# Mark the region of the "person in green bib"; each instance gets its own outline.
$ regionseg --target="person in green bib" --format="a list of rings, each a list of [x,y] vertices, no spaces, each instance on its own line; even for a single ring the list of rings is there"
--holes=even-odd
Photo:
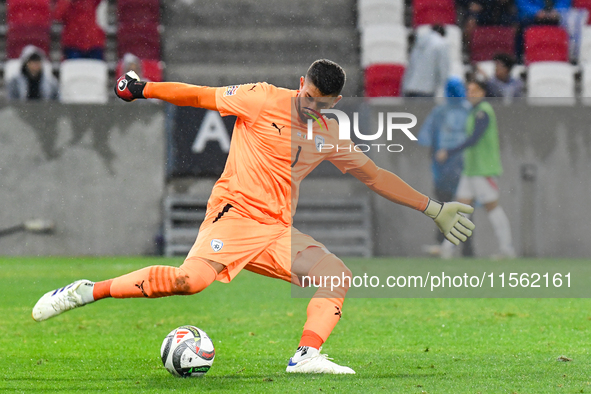
[[[511,230],[509,220],[502,207],[498,204],[499,196],[499,178],[503,171],[501,162],[498,130],[496,116],[493,108],[485,99],[487,88],[484,82],[473,80],[468,85],[468,99],[472,105],[472,109],[466,121],[466,127],[467,139],[457,147],[448,150],[442,149],[438,150],[435,157],[438,162],[442,163],[459,154],[463,154],[464,166],[456,193],[456,201],[471,205],[475,200],[485,207],[499,243],[499,253],[497,257],[508,258],[515,258],[515,253],[512,243]],[[441,253],[442,257],[449,258],[453,257],[454,244],[443,241]]]

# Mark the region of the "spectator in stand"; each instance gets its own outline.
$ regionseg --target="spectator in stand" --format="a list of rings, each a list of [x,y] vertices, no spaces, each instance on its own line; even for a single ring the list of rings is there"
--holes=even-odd
[[[474,31],[477,26],[511,26],[517,23],[517,18],[515,6],[512,0],[475,0],[470,2],[467,9],[467,13],[464,25],[464,46],[468,49]]]
[[[129,71],[133,71],[143,80],[141,65],[141,60],[136,56],[131,53],[126,53],[122,59],[122,70],[124,74]]]
[[[487,97],[499,97],[508,98],[521,97],[523,96],[524,86],[523,81],[519,78],[513,78],[511,75],[511,71],[515,63],[514,57],[505,53],[500,53],[495,55],[493,59],[495,63],[495,75],[493,76],[486,75],[480,68],[477,68],[477,74],[480,74],[484,78],[487,85]]]
[[[403,95],[407,97],[434,97],[437,92],[442,89],[449,75],[450,63],[448,46],[444,38],[445,34],[445,30],[443,26],[439,25],[434,25],[430,30],[418,35],[411,53],[408,66],[405,71],[402,85]]]
[[[533,25],[559,25],[560,21],[560,13],[569,9],[571,5],[571,0],[515,0],[517,6],[519,22],[519,28],[516,37],[516,52],[518,62],[523,62],[524,44],[524,33],[527,28]]]
[[[129,71],[133,71],[139,76],[140,80],[147,82],[152,82],[146,78],[143,74],[142,64],[141,59],[131,53],[126,53],[122,59],[122,72],[119,74],[124,74]]]
[[[63,25],[61,42],[63,55],[64,59],[88,58],[104,60],[105,33],[97,23],[96,10],[102,0],[58,0],[54,9],[54,18]]]
[[[22,101],[33,100],[56,100],[58,97],[58,80],[50,73],[46,73],[43,69],[43,64],[45,60],[45,55],[41,49],[29,44],[22,50],[20,58],[21,66],[20,72],[9,80],[7,84],[7,95],[10,100],[18,100]]]

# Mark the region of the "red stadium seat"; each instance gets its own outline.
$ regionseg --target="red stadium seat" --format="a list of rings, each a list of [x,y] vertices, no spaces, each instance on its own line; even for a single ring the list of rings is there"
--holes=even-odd
[[[573,9],[574,8],[578,8],[587,9],[589,12],[589,16],[590,16],[587,22],[588,25],[591,18],[591,0],[574,0],[572,4]]]
[[[35,45],[44,51],[48,55],[49,53],[51,40],[49,27],[45,26],[37,26],[18,25],[9,27],[6,38],[6,50],[7,58],[12,59],[20,58],[19,57],[23,48],[28,45]]]
[[[117,8],[118,24],[152,24],[160,22],[160,0],[117,0]]]
[[[474,32],[471,41],[470,48],[472,61],[483,61],[492,60],[495,54],[500,53],[515,54],[515,28],[511,27],[497,26],[485,26],[481,27],[477,27]]]
[[[402,81],[405,68],[403,65],[395,64],[376,64],[370,66],[365,69],[365,95],[368,97],[399,97],[402,93]]]
[[[22,25],[33,26],[40,26],[49,27],[51,24],[51,19],[50,0],[8,0],[6,6],[6,11],[7,23],[9,26],[18,26]]]
[[[122,58],[125,53],[132,53],[142,59],[160,60],[160,34],[158,28],[158,24],[142,25],[125,24],[119,26],[117,33],[118,57]]]
[[[163,79],[163,71],[162,62],[158,60],[151,60],[142,60],[142,66],[144,77],[149,80],[153,82],[161,82]]]
[[[568,62],[569,53],[568,44],[569,38],[567,32],[561,28],[556,26],[534,26],[527,29],[525,33],[525,63],[529,64],[533,62],[544,61],[557,61]]]
[[[158,60],[145,60],[141,60],[142,74],[143,79],[153,82],[161,82],[163,79],[163,69],[162,62]],[[124,73],[123,67],[123,63],[121,59],[117,64],[116,71],[116,79]]]
[[[451,24],[456,24],[456,13],[454,0],[413,0],[413,26],[416,27],[425,24],[438,24],[442,25]]]

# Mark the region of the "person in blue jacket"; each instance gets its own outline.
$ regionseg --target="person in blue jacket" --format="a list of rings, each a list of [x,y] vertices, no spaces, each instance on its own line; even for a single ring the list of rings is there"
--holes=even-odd
[[[461,154],[451,156],[442,164],[435,159],[435,153],[441,149],[451,149],[461,144],[466,138],[465,127],[467,118],[471,109],[470,103],[465,99],[466,91],[462,80],[456,77],[449,77],[446,83],[445,90],[446,102],[434,108],[423,124],[418,135],[418,144],[430,147],[432,162],[431,166],[433,177],[435,198],[441,202],[453,201],[463,167],[463,158]],[[437,234],[437,245],[424,245],[424,251],[429,254],[438,255],[440,245],[443,240],[442,234]],[[465,244],[463,251],[463,256],[473,256],[473,250],[470,238]]]
[[[560,25],[560,12],[568,10],[571,6],[571,0],[514,0],[518,11],[519,27],[516,36],[516,53],[518,61],[521,63],[523,62],[524,44],[524,33],[527,28],[533,25]]]

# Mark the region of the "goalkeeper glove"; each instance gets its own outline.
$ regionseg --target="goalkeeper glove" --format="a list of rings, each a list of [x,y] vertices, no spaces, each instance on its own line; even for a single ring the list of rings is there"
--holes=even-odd
[[[449,241],[458,246],[460,241],[464,242],[470,237],[475,226],[469,219],[462,215],[463,212],[469,214],[474,211],[474,207],[457,202],[441,203],[435,200],[430,199],[426,209],[423,212],[434,220],[439,229]]]
[[[136,99],[145,99],[143,92],[146,82],[139,81],[139,76],[133,71],[129,71],[124,75],[119,78],[116,85],[114,89],[117,96],[126,102],[130,102]]]

